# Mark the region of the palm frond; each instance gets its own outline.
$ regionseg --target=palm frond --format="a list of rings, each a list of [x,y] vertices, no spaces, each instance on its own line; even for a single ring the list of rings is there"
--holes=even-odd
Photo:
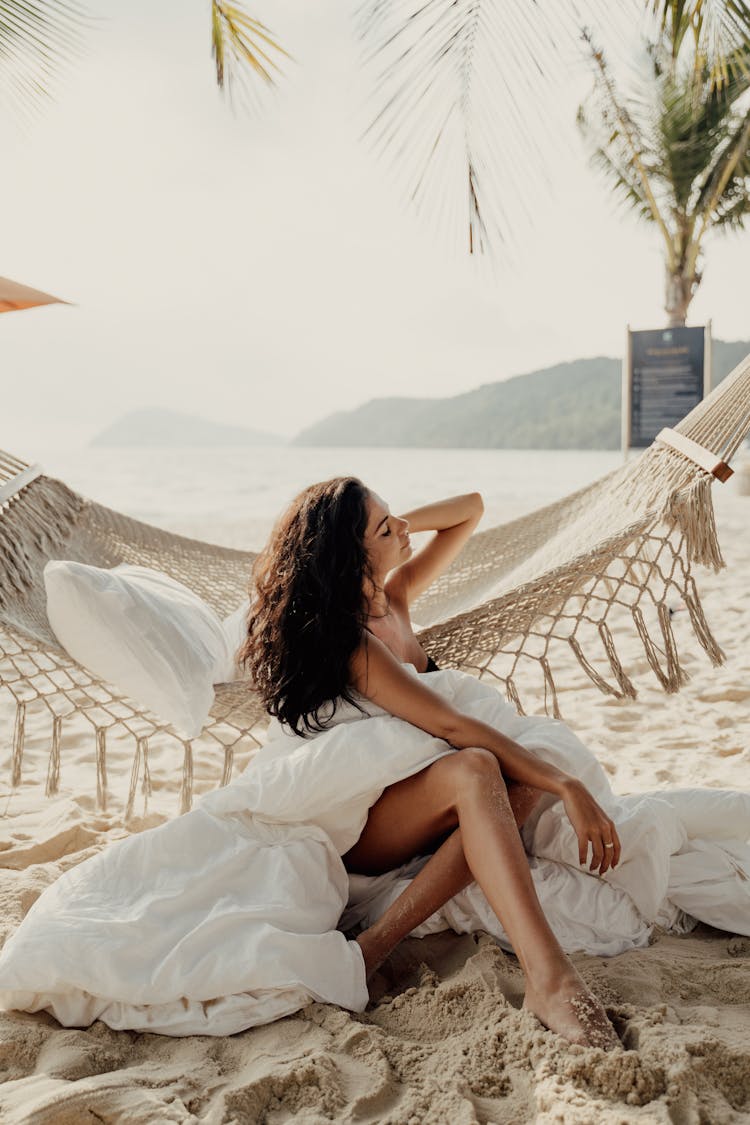
[[[217,82],[221,90],[225,90],[232,102],[241,101],[248,103],[256,101],[259,90],[258,81],[265,86],[275,85],[277,75],[282,74],[279,57],[292,58],[280,45],[266,26],[249,15],[239,4],[218,0],[212,0],[211,13],[212,55],[215,62]]]
[[[603,128],[601,121],[592,121],[583,104],[578,110],[577,117],[578,127],[589,146],[591,164],[600,171],[613,187],[615,202],[635,211],[639,218],[647,222],[655,223],[654,214],[644,193],[639,177],[634,173],[627,146],[623,145],[616,126],[610,132]]]
[[[713,102],[709,95],[710,77],[705,66],[702,72],[665,72],[659,83],[652,137],[656,162],[659,166],[662,180],[670,195],[674,212],[686,213],[692,210],[696,187],[726,135],[726,107]]]
[[[535,0],[402,0],[364,0],[357,12],[357,31],[363,44],[365,64],[373,74],[373,111],[365,135],[380,155],[389,157],[406,196],[418,210],[430,212],[470,253],[491,252],[511,237],[512,227],[507,211],[508,202],[528,201],[530,183],[540,182],[545,142],[554,144],[553,127],[543,120],[538,88],[544,78],[565,80],[557,47],[576,41],[575,0],[542,5]],[[544,69],[539,61],[542,46],[547,56]]]
[[[750,111],[734,119],[723,146],[718,152],[709,168],[699,193],[695,211],[701,215],[701,235],[714,224],[728,202],[743,193],[750,197],[750,180],[747,173],[750,160]]]
[[[733,104],[750,90],[750,35],[748,41],[741,44],[727,56],[727,75],[725,81],[718,85],[712,81],[710,85],[710,98],[715,101],[720,102],[724,101]]]
[[[678,205],[711,225],[711,213],[716,210],[724,188],[735,177],[747,154],[748,146],[745,124],[748,116],[748,94],[750,90],[750,50],[746,47],[735,52],[739,65],[733,65],[728,80],[721,86],[714,85],[707,60],[699,70],[681,75],[677,71],[664,84],[659,134],[662,145],[662,158],[672,180],[683,188],[675,194]]]
[[[71,0],[0,0],[0,103],[11,105],[15,116],[27,118],[39,102],[51,96],[54,82],[63,66],[82,56],[85,30],[94,22],[84,7]]]
[[[620,203],[633,210],[642,221],[650,223],[655,223],[653,212],[648,202],[644,197],[639,181],[629,173],[629,169],[623,168],[613,161],[609,153],[603,149],[596,149],[592,155],[592,164],[600,169],[604,175],[610,179]]]
[[[750,46],[750,5],[744,0],[646,0],[669,45],[672,58],[677,61],[687,39],[692,40],[693,54],[698,65],[706,59],[710,69],[711,85],[720,87],[728,81],[735,70],[745,65],[745,58],[737,49]]]
[[[750,166],[745,168],[743,174],[735,177],[730,183],[719,201],[714,213],[712,228],[729,232],[744,229],[745,219],[750,213],[750,191],[748,187],[750,176]]]
[[[659,229],[669,254],[673,245],[667,221],[663,188],[662,166],[655,156],[648,117],[642,122],[632,110],[627,100],[619,91],[603,50],[595,42],[592,34],[587,28],[583,33],[583,38],[588,47],[594,74],[595,111],[598,118],[598,128],[594,131],[584,110],[579,110],[579,121],[594,152],[604,154],[597,157],[601,166],[602,159],[609,159],[650,213],[651,218]]]

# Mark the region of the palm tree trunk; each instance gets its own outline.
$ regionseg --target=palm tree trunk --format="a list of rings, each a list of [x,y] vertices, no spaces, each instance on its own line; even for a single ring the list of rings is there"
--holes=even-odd
[[[665,305],[669,327],[677,327],[684,326],[686,322],[688,309],[697,288],[698,282],[696,275],[691,271],[687,273],[680,270],[666,270]]]

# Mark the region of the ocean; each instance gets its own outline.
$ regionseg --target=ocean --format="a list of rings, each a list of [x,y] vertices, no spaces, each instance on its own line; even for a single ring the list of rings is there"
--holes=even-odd
[[[614,451],[544,451],[271,447],[267,448],[94,448],[46,450],[43,470],[86,496],[126,514],[167,529],[235,548],[257,550],[262,546],[276,517],[299,490],[312,482],[336,475],[358,475],[397,512],[447,496],[478,490],[485,499],[484,527],[505,522],[568,494],[622,464],[622,454]]]

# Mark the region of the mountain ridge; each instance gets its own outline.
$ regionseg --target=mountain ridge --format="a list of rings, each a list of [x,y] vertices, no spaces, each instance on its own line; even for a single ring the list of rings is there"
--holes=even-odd
[[[291,440],[294,446],[350,446],[448,448],[585,449],[615,449],[620,448],[621,360],[615,357],[597,356],[574,360],[482,385],[458,395],[441,398],[402,397],[394,396],[373,399],[349,411],[338,411],[303,429]],[[713,341],[713,382],[715,387],[750,350],[750,341]]]
[[[180,448],[194,446],[212,447],[217,446],[266,446],[287,444],[286,440],[274,434],[249,428],[209,421],[198,416],[165,408],[142,408],[122,415],[92,439],[89,445],[96,446],[120,447],[127,446]]]

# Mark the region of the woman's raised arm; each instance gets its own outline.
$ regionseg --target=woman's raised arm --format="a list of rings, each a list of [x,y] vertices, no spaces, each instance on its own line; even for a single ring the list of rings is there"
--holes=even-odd
[[[559,796],[562,800],[579,842],[579,859],[582,865],[587,859],[589,842],[592,846],[591,869],[602,873],[619,861],[620,845],[614,824],[580,781],[542,760],[491,726],[453,708],[449,702],[405,669],[377,637],[369,634],[352,659],[352,683],[358,692],[385,710],[459,749],[476,747],[491,751],[499,761],[503,775],[507,778]]]
[[[389,591],[398,590],[408,604],[417,598],[455,559],[481,519],[484,509],[482,498],[478,491],[435,502],[402,514],[400,518],[408,521],[410,532],[436,531],[434,537],[409,560],[393,572],[388,582]]]

